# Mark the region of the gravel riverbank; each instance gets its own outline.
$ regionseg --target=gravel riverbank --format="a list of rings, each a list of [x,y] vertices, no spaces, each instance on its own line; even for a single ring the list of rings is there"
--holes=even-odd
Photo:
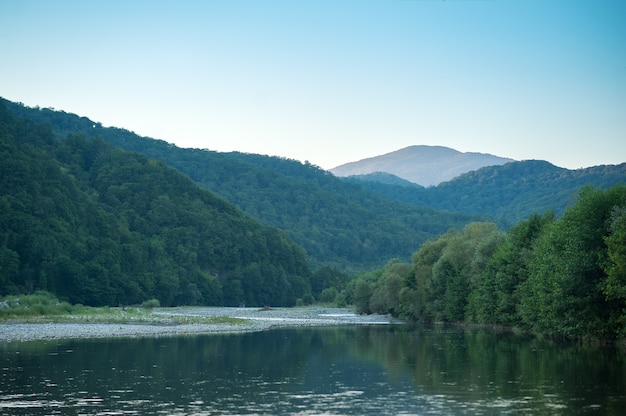
[[[315,307],[301,308],[280,308],[262,309],[256,308],[192,307],[187,308],[161,308],[155,309],[148,320],[143,319],[141,323],[73,322],[35,323],[0,323],[0,342],[77,338],[139,337],[143,336],[168,336],[186,334],[222,333],[267,330],[272,327],[338,325],[346,324],[357,325],[389,324],[400,322],[386,316],[376,315],[356,315],[352,309]],[[238,318],[243,321],[232,323],[203,323],[219,317]],[[187,319],[191,323],[184,323]]]

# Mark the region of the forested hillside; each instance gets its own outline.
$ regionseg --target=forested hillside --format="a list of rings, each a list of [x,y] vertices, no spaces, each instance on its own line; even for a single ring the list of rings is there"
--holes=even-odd
[[[386,184],[360,177],[344,178],[348,182],[359,183],[366,188],[391,198],[417,205],[469,214],[480,213],[495,219],[499,225],[508,228],[536,213],[542,213],[550,209],[558,216],[563,214],[566,207],[572,205],[580,188],[587,185],[605,189],[617,184],[626,182],[626,164],[590,167],[585,169],[571,170],[557,167],[545,161],[529,160],[531,161],[511,162],[504,165],[485,167],[434,187],[422,188]]]
[[[513,227],[506,233],[497,229],[494,223],[473,223],[458,231],[448,233],[425,243],[414,255],[411,263],[392,262],[378,272],[357,279],[354,285],[354,302],[361,312],[391,313],[415,321],[433,321],[496,324],[518,327],[542,333],[591,340],[626,340],[626,184],[603,190],[586,187],[582,189],[575,204],[568,208],[562,217],[557,219],[551,214],[535,215]]]
[[[189,178],[159,161],[114,147],[101,140],[73,134],[59,141],[49,126],[15,118],[0,103],[0,295],[48,290],[73,303],[92,305],[126,305],[156,298],[164,305],[187,304],[223,305],[294,305],[297,299],[310,292],[311,275],[303,250],[280,231],[264,226],[244,215],[235,207],[194,184]]]
[[[360,186],[345,183],[331,174],[310,164],[287,159],[235,152],[225,153],[196,149],[181,149],[166,142],[138,136],[126,130],[115,128],[105,128],[87,118],[49,109],[35,109],[9,102],[5,103],[15,115],[44,123],[49,123],[59,136],[78,132],[91,136],[96,136],[115,146],[142,153],[151,158],[159,159],[189,176],[198,184],[214,192],[264,224],[282,229],[295,241],[304,247],[313,267],[331,266],[346,271],[360,271],[384,265],[390,257],[407,258],[424,241],[454,228],[459,228],[478,217],[421,207],[393,200],[364,189]]]

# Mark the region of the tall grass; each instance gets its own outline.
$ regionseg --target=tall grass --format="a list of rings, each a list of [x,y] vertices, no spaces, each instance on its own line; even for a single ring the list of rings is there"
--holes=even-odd
[[[74,317],[84,317],[105,316],[114,315],[115,313],[110,307],[90,307],[78,304],[73,305],[65,301],[62,301],[52,294],[44,291],[38,291],[33,294],[12,296],[7,296],[0,300],[0,321],[15,320],[23,321],[36,320],[47,320],[52,321],[69,319],[70,321]]]
[[[4,320],[43,316],[71,314],[78,308],[85,308],[80,305],[74,306],[66,302],[60,301],[53,295],[47,292],[39,291],[31,295],[8,296],[0,300],[0,320]]]
[[[168,314],[153,314],[152,309],[160,306],[158,300],[152,299],[145,302],[138,307],[119,308],[101,307],[91,307],[80,305],[72,305],[65,301],[61,301],[52,294],[47,292],[40,291],[29,295],[8,296],[0,300],[0,321],[39,322],[73,322],[96,323],[144,323],[173,325],[190,324],[239,325],[251,322],[246,319],[224,316],[207,316]]]

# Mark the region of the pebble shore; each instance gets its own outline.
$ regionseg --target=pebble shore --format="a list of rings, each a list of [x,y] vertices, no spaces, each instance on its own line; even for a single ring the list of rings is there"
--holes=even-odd
[[[339,325],[345,324],[356,325],[365,325],[399,323],[400,321],[381,315],[356,315],[353,310],[345,308],[279,308],[263,309],[255,308],[196,307],[192,308],[156,308],[153,313],[154,321],[138,323],[98,323],[80,322],[46,323],[0,323],[0,342],[5,342],[81,338],[139,337],[144,336],[167,336],[188,334],[227,333],[265,330],[273,327]],[[173,317],[189,317],[190,319],[206,317],[229,317],[246,319],[243,323],[237,324],[172,323],[167,321]]]

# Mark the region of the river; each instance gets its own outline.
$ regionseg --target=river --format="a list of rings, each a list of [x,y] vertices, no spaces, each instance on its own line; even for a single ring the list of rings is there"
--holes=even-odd
[[[482,329],[463,329],[443,326],[413,327],[406,325],[339,326],[282,328],[254,332],[157,337],[48,340],[0,343],[0,415],[115,415],[138,414],[187,415],[252,414],[342,415],[397,414],[413,415],[490,414],[598,414],[619,415],[626,407],[626,357],[621,349],[557,343],[528,335]]]

